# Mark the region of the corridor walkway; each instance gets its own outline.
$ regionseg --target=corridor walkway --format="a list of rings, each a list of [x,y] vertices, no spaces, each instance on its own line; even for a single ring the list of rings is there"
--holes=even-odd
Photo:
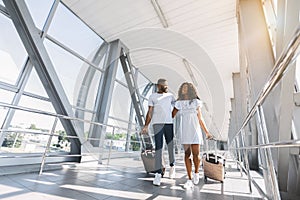
[[[78,164],[64,164],[61,170],[46,171],[40,176],[36,173],[29,173],[25,174],[0,176],[0,199],[19,199],[23,200],[42,199],[56,199],[60,200],[67,199],[93,200],[98,199],[112,200],[129,199],[144,199],[151,200],[166,199],[175,200],[180,199],[227,200],[238,200],[263,199],[261,195],[256,188],[252,185],[253,191],[250,195],[246,174],[241,177],[240,173],[237,169],[234,162],[227,161],[226,166],[226,176],[224,184],[208,179],[208,183],[204,184],[202,168],[200,174],[201,181],[198,186],[195,186],[193,190],[186,190],[182,188],[186,180],[184,164],[180,158],[178,160],[176,177],[174,180],[167,178],[168,174],[166,172],[166,177],[162,179],[162,185],[158,187],[152,185],[153,174],[146,174],[141,161],[136,158],[119,158],[110,160],[110,165],[99,165],[95,162],[89,162]],[[263,184],[263,179],[255,174],[251,174],[258,184]]]

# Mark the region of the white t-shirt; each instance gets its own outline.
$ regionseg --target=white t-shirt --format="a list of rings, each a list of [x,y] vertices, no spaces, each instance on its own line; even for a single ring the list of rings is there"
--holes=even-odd
[[[150,95],[148,103],[149,106],[153,106],[153,112],[151,121],[153,123],[151,124],[166,123],[168,124],[173,123],[172,116],[172,111],[175,103],[175,99],[172,93],[154,93]]]

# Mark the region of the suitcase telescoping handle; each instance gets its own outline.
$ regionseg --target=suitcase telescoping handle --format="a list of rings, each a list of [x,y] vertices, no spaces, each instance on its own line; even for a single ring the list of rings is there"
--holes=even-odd
[[[215,156],[215,162],[216,164],[218,160],[217,155],[217,140],[209,140],[214,142]],[[208,140],[204,140],[206,141],[206,158],[208,161],[209,157],[209,151]]]
[[[151,150],[151,152],[154,148],[153,149],[153,144],[151,139],[151,135],[150,137],[149,133],[140,133],[141,140],[142,144],[142,147],[144,151]]]

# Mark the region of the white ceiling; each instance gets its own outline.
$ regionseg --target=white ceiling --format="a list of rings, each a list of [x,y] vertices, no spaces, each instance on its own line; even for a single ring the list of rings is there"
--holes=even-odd
[[[220,131],[222,135],[220,139],[227,140],[227,136],[229,121],[229,112],[231,109],[230,100],[233,96],[232,77],[232,72],[239,72],[238,35],[238,29],[236,15],[236,0],[209,1],[201,0],[157,0],[169,26],[164,28],[150,0],[63,0],[64,3],[77,15],[108,42],[119,38],[129,49],[132,62],[141,72],[154,82],[160,77],[164,77],[168,80],[171,91],[176,95],[179,85],[185,81],[193,82],[183,62],[183,59],[187,60],[198,83],[197,87],[201,99],[206,102],[210,117],[208,126],[212,126]]]

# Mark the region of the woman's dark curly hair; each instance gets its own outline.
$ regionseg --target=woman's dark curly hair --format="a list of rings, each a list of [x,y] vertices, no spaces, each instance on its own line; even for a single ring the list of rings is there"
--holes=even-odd
[[[192,83],[191,83],[186,82],[182,83],[178,91],[178,100],[191,100],[191,101],[195,99],[201,99],[198,96],[197,91],[195,87]],[[188,99],[185,99],[185,97],[182,93],[182,89],[186,84],[188,87]]]

